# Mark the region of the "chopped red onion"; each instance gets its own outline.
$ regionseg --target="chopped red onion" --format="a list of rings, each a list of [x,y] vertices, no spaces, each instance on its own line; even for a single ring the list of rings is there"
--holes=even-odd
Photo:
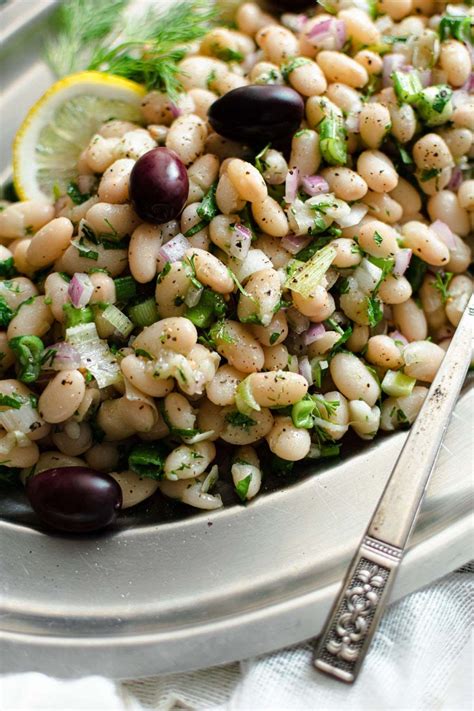
[[[298,186],[299,182],[299,172],[298,168],[294,167],[288,171],[285,181],[285,194],[284,198],[286,203],[292,203],[296,199]]]
[[[345,126],[348,132],[353,133],[359,133],[360,129],[359,123],[360,117],[360,113],[349,113],[345,121]]]
[[[314,175],[312,176],[304,176],[301,181],[304,192],[310,196],[313,197],[319,194],[328,193],[329,191],[329,185],[325,179],[319,176]]]
[[[185,236],[179,232],[177,235],[167,242],[163,244],[159,251],[159,256],[166,262],[170,262],[172,263],[180,260],[184,255],[186,251],[191,245]]]
[[[396,330],[389,333],[388,334],[389,337],[396,341],[400,341],[403,345],[408,345],[408,341],[404,335],[398,331]]]
[[[470,93],[474,92],[474,72],[471,72],[471,73],[468,79],[463,86],[462,89],[468,93]]]
[[[68,295],[74,307],[78,308],[86,306],[88,304],[94,290],[94,287],[88,275],[84,273],[75,273],[68,286]]]
[[[431,86],[432,84],[432,73],[430,69],[419,69],[418,72],[422,86],[425,88]]]
[[[77,350],[69,344],[65,342],[58,342],[46,348],[45,355],[45,360],[42,366],[42,370],[61,370],[74,369],[81,366],[81,357]],[[47,357],[48,350],[51,354],[51,358]]]
[[[321,338],[326,332],[324,325],[321,323],[313,323],[307,330],[304,335],[304,344],[307,346],[311,344]]]
[[[384,56],[383,61],[383,86],[386,87],[392,86],[391,74],[395,71],[405,71],[404,67],[405,67],[406,58],[403,54],[399,53],[392,53]]]
[[[448,249],[456,249],[456,242],[455,237],[449,226],[441,220],[437,220],[432,223],[430,227],[439,239],[445,244]]]
[[[303,31],[305,25],[309,18],[304,14],[283,13],[280,19],[281,23],[287,28],[296,33]]]
[[[395,256],[395,263],[392,272],[394,276],[402,276],[408,268],[412,255],[412,249],[405,248],[398,251]]]
[[[351,208],[349,215],[348,216],[335,219],[335,222],[342,228],[350,227],[358,225],[363,218],[367,213],[369,209],[367,205],[363,204],[354,204]]]
[[[229,250],[230,255],[238,259],[243,260],[247,255],[251,246],[252,234],[250,230],[244,225],[240,223],[236,223],[233,228],[231,238]]]
[[[305,316],[298,311],[293,306],[286,311],[287,320],[293,332],[299,335],[307,331],[309,327],[310,323],[309,318]]]
[[[447,187],[449,190],[456,191],[458,190],[462,182],[463,178],[462,170],[458,166],[453,169],[451,178],[449,183]]]
[[[311,237],[298,236],[296,235],[290,234],[281,239],[281,246],[293,255],[297,254],[301,250],[305,248],[311,241]]]
[[[168,107],[169,109],[173,117],[173,118],[177,118],[182,114],[182,110],[173,102],[169,100]]]
[[[316,23],[305,33],[306,39],[315,47],[319,49],[336,50],[341,50],[346,40],[346,27],[343,21],[335,19],[327,19]]]
[[[303,356],[298,359],[298,366],[299,374],[303,376],[307,381],[309,386],[313,385],[313,381],[312,370],[311,365],[307,356]]]

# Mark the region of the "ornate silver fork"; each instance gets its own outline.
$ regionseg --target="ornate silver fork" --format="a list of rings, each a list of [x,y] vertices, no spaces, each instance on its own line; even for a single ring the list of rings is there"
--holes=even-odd
[[[330,613],[319,641],[314,660],[315,668],[350,684],[355,681],[381,617],[415,522],[441,443],[471,360],[472,327],[474,320],[474,296],[472,296],[459,324],[445,357],[398,459],[360,545],[350,565],[338,597]]]

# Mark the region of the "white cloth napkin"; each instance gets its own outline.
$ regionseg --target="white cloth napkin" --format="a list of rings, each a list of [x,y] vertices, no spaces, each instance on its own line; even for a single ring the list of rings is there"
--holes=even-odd
[[[352,711],[383,711],[390,709],[401,711],[471,711],[473,699],[472,674],[473,646],[472,641],[473,615],[474,568],[472,564],[407,597],[387,609],[357,684],[347,686],[319,674],[311,666],[311,646],[306,644],[242,662],[200,671],[118,683],[96,676],[73,681],[56,680],[40,674],[9,675],[3,678],[0,687],[1,708],[5,711],[126,711],[188,709],[194,711]]]

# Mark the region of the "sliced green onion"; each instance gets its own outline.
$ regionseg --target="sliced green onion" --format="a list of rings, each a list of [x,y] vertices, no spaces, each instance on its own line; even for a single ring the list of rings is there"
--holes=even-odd
[[[294,272],[292,276],[288,278],[285,286],[293,291],[296,291],[304,297],[309,296],[315,288],[319,285],[332,263],[337,253],[336,249],[331,245],[327,245],[318,251],[306,262]]]
[[[453,112],[453,107],[451,99],[453,93],[451,88],[447,85],[439,85],[429,87],[420,92],[415,105],[419,115],[428,126],[437,126],[446,123],[450,118]]]
[[[306,397],[293,405],[291,415],[294,426],[300,428],[311,429],[313,426],[313,419],[312,414],[316,406],[314,401],[310,397]]]
[[[241,381],[237,387],[235,397],[235,404],[240,413],[250,416],[253,411],[260,411],[261,409],[260,405],[258,404],[253,395],[251,383],[251,376],[249,376],[242,381]]]
[[[128,302],[132,298],[136,296],[137,289],[137,285],[134,279],[130,275],[125,277],[119,277],[114,280],[116,293],[116,302]]]
[[[470,17],[467,15],[451,15],[447,14],[442,17],[438,29],[441,41],[443,41],[448,38],[452,37],[468,44],[472,44],[471,21]]]
[[[323,119],[318,127],[320,148],[322,156],[327,163],[331,165],[345,165],[347,161],[346,132],[342,117],[332,115]]]
[[[91,307],[87,306],[79,308],[74,307],[71,303],[66,303],[63,305],[63,309],[66,319],[66,327],[68,328],[76,326],[80,324],[84,324],[93,322],[94,318],[93,312]]]
[[[396,71],[392,73],[391,77],[396,95],[400,102],[409,104],[415,102],[423,88],[421,82],[418,72],[413,70],[408,73]]]
[[[382,390],[388,395],[394,397],[398,397],[410,395],[416,382],[416,378],[410,377],[399,371],[388,370],[383,379],[381,385]]]
[[[22,407],[23,401],[14,395],[6,395],[0,392],[0,407],[4,407],[10,409],[19,409]]]
[[[150,326],[158,320],[158,313],[156,304],[154,298],[150,298],[129,308],[128,314],[134,325],[140,327]]]
[[[101,314],[104,320],[108,322],[118,333],[124,337],[128,336],[134,328],[133,322],[121,311],[113,304],[109,304],[105,310]]]
[[[157,480],[162,478],[165,459],[168,453],[165,448],[160,442],[153,444],[139,444],[134,446],[128,457],[128,465],[131,470],[141,477],[149,478]]]
[[[202,294],[198,303],[194,306],[188,308],[185,315],[196,327],[203,328],[208,328],[212,323],[215,317],[221,318],[225,313],[226,309],[225,302],[221,295],[216,293],[209,289],[205,289]]]
[[[18,336],[10,339],[8,345],[14,352],[18,360],[19,367],[18,379],[23,382],[28,383],[35,382],[39,377],[44,349],[44,345],[42,341],[39,337],[32,335]]]

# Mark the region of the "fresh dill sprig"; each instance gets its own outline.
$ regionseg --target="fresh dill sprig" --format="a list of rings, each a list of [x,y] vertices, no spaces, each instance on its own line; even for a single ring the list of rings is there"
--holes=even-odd
[[[129,0],[110,0],[98,3],[94,0],[69,0],[60,7],[61,13],[57,18],[58,35],[47,47],[48,62],[59,75],[82,69],[101,71],[130,79],[143,84],[149,89],[159,89],[165,91],[173,98],[182,90],[177,63],[184,57],[188,46],[205,35],[217,15],[216,9],[206,0],[181,0],[165,12],[151,6],[143,15],[124,16],[122,12]]]
[[[95,0],[69,0],[61,3],[53,18],[53,35],[47,39],[45,51],[47,62],[58,78],[87,67],[93,55],[119,24],[120,17],[129,0],[108,0],[102,3]]]

